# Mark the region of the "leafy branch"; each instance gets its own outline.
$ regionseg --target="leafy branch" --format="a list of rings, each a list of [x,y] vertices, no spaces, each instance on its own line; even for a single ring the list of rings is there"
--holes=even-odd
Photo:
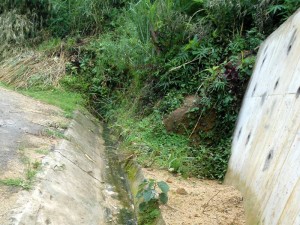
[[[167,183],[163,181],[161,181],[157,182],[157,181],[153,179],[148,179],[150,180],[145,179],[139,186],[139,190],[137,194],[137,198],[141,199],[144,201],[139,205],[140,209],[144,207],[146,204],[152,200],[157,201],[162,204],[166,204],[168,201],[168,195],[169,187]],[[157,190],[159,189],[160,191]]]

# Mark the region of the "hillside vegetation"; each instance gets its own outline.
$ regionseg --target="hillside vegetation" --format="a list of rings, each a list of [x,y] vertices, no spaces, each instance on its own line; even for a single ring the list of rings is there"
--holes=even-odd
[[[87,107],[100,118],[108,122],[112,130],[119,135],[124,149],[136,157],[142,165],[159,167],[186,176],[196,176],[200,178],[222,179],[225,175],[230,152],[231,138],[243,96],[254,66],[255,58],[261,42],[285,20],[300,7],[300,0],[135,0],[3,0],[0,4],[0,40],[1,80],[20,89],[40,92],[49,90],[74,92],[82,94],[86,100]],[[186,96],[195,96],[196,102],[190,113],[190,124],[179,134],[167,132],[162,121],[171,112],[181,106]],[[201,118],[208,118],[214,114],[213,125],[209,130],[194,132]]]

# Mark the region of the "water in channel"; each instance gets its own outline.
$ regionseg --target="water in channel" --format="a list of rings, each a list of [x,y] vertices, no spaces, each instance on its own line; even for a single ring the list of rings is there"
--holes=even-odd
[[[133,201],[133,197],[130,192],[129,187],[128,180],[126,179],[126,175],[122,167],[121,163],[119,163],[118,148],[118,143],[112,140],[110,132],[106,124],[103,124],[103,137],[105,141],[105,148],[107,176],[106,178],[108,182],[111,186],[108,188],[112,191],[117,193],[116,198],[120,201],[121,205],[119,209],[118,219],[118,224],[131,225],[138,225],[136,216],[134,212]],[[115,224],[112,220],[107,222],[112,225]]]

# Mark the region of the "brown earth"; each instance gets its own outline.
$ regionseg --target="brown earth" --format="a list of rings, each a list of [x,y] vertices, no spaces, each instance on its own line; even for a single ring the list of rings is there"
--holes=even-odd
[[[166,171],[150,169],[143,169],[143,172],[147,178],[155,179],[158,181],[166,181],[170,187],[168,204],[161,206],[162,215],[167,225],[245,225],[245,214],[243,206],[243,199],[240,193],[234,187],[220,184],[216,181],[208,180],[203,180],[192,178],[185,179],[179,176],[176,176]]]

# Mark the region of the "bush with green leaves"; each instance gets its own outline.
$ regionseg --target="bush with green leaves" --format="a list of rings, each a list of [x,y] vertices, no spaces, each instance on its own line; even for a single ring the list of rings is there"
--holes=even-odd
[[[139,216],[138,220],[139,224],[155,224],[155,222],[160,215],[159,206],[159,204],[166,204],[168,201],[168,194],[169,188],[168,184],[163,181],[161,181],[157,182],[157,181],[153,179],[148,179],[150,180],[145,179],[139,186],[139,189],[136,197],[142,201],[139,204]]]
[[[16,48],[18,52],[21,47],[28,45],[28,40],[33,38],[37,36],[37,32],[43,25],[43,18],[47,13],[47,4],[42,0],[32,1],[24,0],[14,1],[8,0],[4,0],[0,2],[0,27],[1,31],[0,36],[0,60],[6,57]]]
[[[56,36],[63,37],[70,35],[84,35],[97,33],[103,30],[104,23],[109,23],[111,17],[116,13],[114,9],[117,7],[123,6],[125,2],[124,0],[112,0],[114,1],[104,0],[101,1],[97,0],[49,0],[51,8],[51,16],[48,20],[47,24],[52,33]]]
[[[230,142],[237,116],[245,90],[253,68],[257,51],[262,40],[275,29],[300,6],[298,0],[138,0],[127,1],[123,0],[34,0],[21,0],[15,1],[5,0],[0,3],[0,26],[4,30],[0,35],[1,42],[16,45],[40,34],[57,37],[45,50],[48,54],[61,55],[64,51],[71,61],[65,66],[67,74],[61,82],[64,87],[86,94],[90,106],[102,117],[111,123],[111,127],[119,132],[126,148],[138,156],[138,161],[147,167],[153,165],[189,176],[193,175],[217,179],[224,177],[230,152]],[[196,134],[199,138],[199,143],[191,143],[190,138],[192,131],[188,130],[182,135],[167,133],[162,123],[163,118],[181,105],[185,97],[192,95],[196,96],[201,100],[193,110],[195,120],[191,121],[191,127],[195,127],[200,119],[212,112],[216,114],[213,128],[209,131]]]
[[[105,25],[109,27],[110,23],[118,14],[118,9],[123,7],[127,4],[125,0],[100,0],[102,1],[94,0],[33,0],[4,0],[0,2],[0,16],[6,16],[11,14],[15,15],[16,19],[20,17],[25,17],[31,24],[33,29],[27,32],[27,36],[31,38],[37,36],[38,33],[40,37],[41,35],[40,31],[43,31],[44,38],[48,38],[49,34],[56,37],[64,37],[74,35],[87,35],[96,34],[104,30]],[[15,27],[15,22],[11,20],[12,21],[6,21],[8,26]]]
[[[98,109],[101,114],[105,115],[110,107],[113,101],[117,99],[121,95],[130,88],[130,96],[135,96],[143,84],[144,75],[143,70],[148,70],[143,66],[152,59],[152,54],[150,50],[150,45],[144,44],[137,38],[137,32],[132,32],[130,36],[122,30],[117,30],[113,33],[107,33],[102,35],[100,39],[95,39],[86,46],[77,51],[82,53],[78,57],[78,61],[79,65],[73,65],[72,62],[68,64],[68,83],[73,82],[75,85],[77,80],[89,89],[85,89],[85,90],[94,108]],[[131,27],[131,22],[125,22],[125,26]]]
[[[105,118],[112,122],[112,128],[119,131],[128,149],[132,150],[138,157],[139,162],[146,166],[154,165],[189,176],[193,175],[215,179],[222,179],[225,175],[228,159],[230,155],[230,142],[237,116],[245,90],[253,68],[258,47],[267,34],[274,30],[278,23],[277,15],[272,14],[269,9],[277,2],[271,1],[251,1],[247,0],[237,1],[204,0],[184,1],[141,0],[130,2],[124,10],[119,12],[119,18],[113,21],[114,30],[101,36],[90,44],[81,60],[79,74],[90,84],[87,91],[94,106]],[[181,105],[184,97],[189,95],[195,95],[200,98],[200,102],[193,113],[197,119],[213,112],[217,115],[212,131],[198,133],[200,144],[195,145],[189,142],[189,135],[192,131],[186,131],[187,135],[168,134],[161,123],[164,116]],[[191,122],[196,124],[197,120]]]
[[[18,40],[22,40],[22,44],[25,44],[25,40],[31,38],[35,37],[40,30],[47,24],[47,20],[50,16],[51,12],[51,5],[50,0],[4,0],[0,2],[0,14],[1,20],[5,23],[5,27],[1,27],[6,37],[7,42],[17,43],[21,41]],[[7,35],[8,32],[12,35]]]
[[[268,13],[274,16],[279,17],[281,18],[281,22],[285,20],[298,9],[300,8],[300,2],[297,0],[277,0],[279,1],[275,1],[272,5],[270,5],[268,9]]]

